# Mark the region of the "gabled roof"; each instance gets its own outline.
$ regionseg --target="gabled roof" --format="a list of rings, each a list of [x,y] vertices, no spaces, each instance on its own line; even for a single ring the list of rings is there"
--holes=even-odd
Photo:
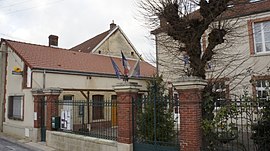
[[[110,57],[96,54],[71,51],[64,49],[46,46],[27,43],[20,42],[16,41],[2,39],[1,42],[5,41],[12,50],[32,69],[43,69],[59,71],[75,72],[82,73],[110,75],[115,75],[115,73],[111,62]],[[146,62],[142,61],[140,62],[141,74],[142,77],[148,77],[152,76],[155,72],[155,67]],[[122,71],[121,58],[117,58],[113,57],[113,59]],[[136,61],[137,60],[128,60],[131,67],[133,67]]]
[[[133,49],[137,55],[142,61],[143,59],[139,53],[138,53],[136,49],[125,34],[119,26],[115,25],[115,27],[100,34],[80,44],[69,49],[69,50],[74,51],[78,51],[82,52],[89,53],[93,52],[109,38],[113,34],[117,31],[119,30],[121,34],[125,37],[126,40]]]
[[[93,49],[96,48],[97,45],[100,44],[103,39],[108,36],[111,30],[107,30],[109,31],[106,31],[86,41],[78,45],[71,48],[69,49],[73,51],[78,51],[80,50],[82,52],[88,53],[92,52]]]

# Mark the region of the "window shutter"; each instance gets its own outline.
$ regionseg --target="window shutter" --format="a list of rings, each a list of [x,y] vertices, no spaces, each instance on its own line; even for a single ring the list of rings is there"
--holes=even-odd
[[[13,115],[13,96],[9,96],[8,101],[8,118],[11,118]]]
[[[13,117],[21,119],[22,117],[22,112],[21,114],[22,109],[21,111],[22,104],[21,106],[22,98],[23,97],[16,96],[14,97],[13,98]]]

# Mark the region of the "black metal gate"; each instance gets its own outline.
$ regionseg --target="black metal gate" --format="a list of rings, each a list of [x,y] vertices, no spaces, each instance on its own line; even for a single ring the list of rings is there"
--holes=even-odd
[[[134,134],[133,135],[133,139],[134,151],[180,151],[179,138],[179,118],[178,100],[167,97],[158,98],[149,96],[150,97],[144,97],[133,101],[133,130]]]

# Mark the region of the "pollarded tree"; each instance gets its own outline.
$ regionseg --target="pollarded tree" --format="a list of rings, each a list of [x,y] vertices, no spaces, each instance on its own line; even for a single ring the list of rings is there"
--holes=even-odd
[[[156,28],[166,34],[178,43],[177,48],[178,52],[185,52],[189,58],[190,68],[189,75],[200,77],[204,79],[206,78],[206,67],[208,62],[212,60],[214,55],[216,52],[214,51],[217,46],[224,43],[226,34],[228,34],[232,28],[231,26],[227,26],[228,22],[224,21],[223,14],[229,9],[228,5],[233,5],[241,2],[242,1],[226,0],[142,0],[139,5],[142,10],[143,15],[149,20],[149,24],[153,27]],[[201,38],[207,33],[208,43],[204,51],[202,52]],[[179,53],[175,54],[179,56]]]
[[[242,79],[246,78],[246,70],[248,66],[244,69],[238,67],[247,61],[248,57],[244,56],[241,52],[231,55],[226,55],[225,49],[231,47],[231,45],[226,45],[225,48],[220,48],[218,46],[226,42],[228,37],[232,37],[240,36],[237,34],[233,35],[232,33],[237,26],[237,19],[231,20],[228,18],[230,17],[228,13],[232,11],[233,5],[243,5],[239,3],[244,3],[248,0],[141,0],[139,6],[143,15],[147,19],[150,26],[158,33],[165,33],[162,44],[165,50],[164,52],[172,54],[181,60],[183,52],[189,57],[189,65],[190,69],[187,74],[190,75],[199,77],[206,79],[207,68],[209,61],[217,60],[220,61],[217,66],[221,68],[213,72],[215,76],[207,75],[209,79],[213,80],[205,90],[211,93],[216,81],[213,79],[220,79],[229,75],[233,77],[228,82],[229,85],[233,80],[237,81],[234,85],[238,85],[243,81]],[[214,108],[214,100],[212,92],[209,101],[204,101],[203,107],[204,111],[203,118],[210,121],[214,118],[213,110]],[[203,46],[202,43],[202,37],[207,37],[207,45]],[[176,70],[172,66],[171,62],[167,63],[165,59],[165,65],[171,66],[172,70]],[[214,55],[218,52],[224,55]],[[240,35],[244,37],[248,35]],[[208,105],[208,109],[204,107]]]

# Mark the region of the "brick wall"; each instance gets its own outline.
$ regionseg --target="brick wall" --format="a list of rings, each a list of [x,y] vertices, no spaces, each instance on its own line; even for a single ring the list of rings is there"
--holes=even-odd
[[[129,144],[133,143],[132,128],[132,98],[136,99],[137,97],[137,92],[117,92],[117,109],[118,135],[118,142],[122,143]]]
[[[180,94],[179,98],[180,102],[180,132],[179,136],[180,140],[180,144],[181,150],[186,151],[199,151],[202,144],[202,136],[201,123],[202,119],[201,108],[201,90],[199,89],[189,89],[185,90],[178,90],[179,94]]]

